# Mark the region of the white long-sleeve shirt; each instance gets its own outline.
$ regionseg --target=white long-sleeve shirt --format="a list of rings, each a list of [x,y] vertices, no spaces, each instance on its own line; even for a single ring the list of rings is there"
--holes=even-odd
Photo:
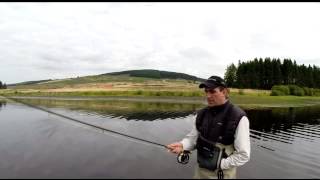
[[[249,161],[251,148],[250,147],[249,122],[248,118],[244,115],[241,119],[235,132],[235,136],[234,145],[235,151],[228,157],[221,160],[221,169],[228,169],[233,167],[237,167],[242,165]],[[181,141],[179,141],[183,144],[183,148],[184,150],[188,150],[190,151],[195,149],[196,142],[199,134],[199,132],[197,131],[195,123],[190,133],[187,134],[185,138]]]

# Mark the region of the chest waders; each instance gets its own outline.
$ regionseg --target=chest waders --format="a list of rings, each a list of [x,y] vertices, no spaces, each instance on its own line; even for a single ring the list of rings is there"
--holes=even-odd
[[[201,168],[207,169],[213,172],[216,171],[218,179],[222,179],[224,178],[224,174],[221,168],[221,162],[222,158],[224,158],[228,157],[228,156],[225,151],[226,151],[225,148],[220,146],[216,145],[217,143],[212,142],[199,135],[200,141],[198,139],[197,150],[197,158],[198,166]],[[198,142],[202,141],[202,143]]]
[[[240,120],[245,114],[241,109],[235,106],[228,101],[226,103],[220,106],[215,107],[211,108],[207,107],[199,111],[196,121],[197,129],[199,133],[196,146],[197,150],[197,154],[198,168],[196,174],[200,178],[216,178],[220,179],[227,178],[235,178],[235,167],[227,170],[221,170],[221,160],[231,155],[234,150],[233,144],[234,140],[234,134]]]
[[[222,169],[217,169],[213,171],[205,168],[201,168],[199,163],[195,168],[194,179],[235,179],[236,177],[237,168],[235,167],[233,167],[228,169],[220,170]],[[225,155],[230,156],[234,151],[235,150],[233,144],[231,145],[225,145],[218,143],[217,142],[216,146],[223,150],[224,148]],[[223,154],[222,156],[224,156]]]

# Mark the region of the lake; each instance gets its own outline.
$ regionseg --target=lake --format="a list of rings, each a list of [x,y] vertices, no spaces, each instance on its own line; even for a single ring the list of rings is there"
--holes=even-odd
[[[176,162],[176,155],[169,153],[163,147],[132,139],[109,132],[102,132],[89,126],[72,121],[4,98],[0,98],[0,178],[144,178],[192,178],[196,161],[196,152],[191,153],[189,164],[183,165]],[[272,108],[255,108],[245,109],[250,121],[251,153],[251,158],[249,162],[238,169],[238,178],[320,178],[320,106],[310,106],[306,107]],[[48,99],[18,99],[20,101],[52,111],[84,122],[139,138],[165,145],[180,140],[191,130],[195,117],[195,111],[205,106],[205,104],[152,102],[114,100]]]

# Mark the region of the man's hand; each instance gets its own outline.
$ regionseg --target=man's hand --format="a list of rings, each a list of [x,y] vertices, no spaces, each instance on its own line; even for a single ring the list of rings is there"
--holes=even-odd
[[[177,142],[167,145],[168,151],[169,152],[171,152],[177,154],[181,153],[183,150],[183,144],[179,142]]]

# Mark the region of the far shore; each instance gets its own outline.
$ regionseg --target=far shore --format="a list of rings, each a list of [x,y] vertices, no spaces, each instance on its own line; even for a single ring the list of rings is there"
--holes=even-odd
[[[231,94],[230,99],[233,103],[241,107],[247,108],[258,108],[281,107],[304,107],[309,106],[320,105],[320,97],[315,97],[305,96],[301,97],[293,96],[267,96],[247,95]],[[149,102],[174,103],[182,103],[201,104],[205,105],[206,101],[204,96],[189,97],[169,96],[164,97],[152,96],[142,97],[144,96],[35,96],[21,95],[15,96],[17,95],[4,95],[11,98],[28,99],[32,99],[65,100],[81,100],[104,101],[126,101]]]

